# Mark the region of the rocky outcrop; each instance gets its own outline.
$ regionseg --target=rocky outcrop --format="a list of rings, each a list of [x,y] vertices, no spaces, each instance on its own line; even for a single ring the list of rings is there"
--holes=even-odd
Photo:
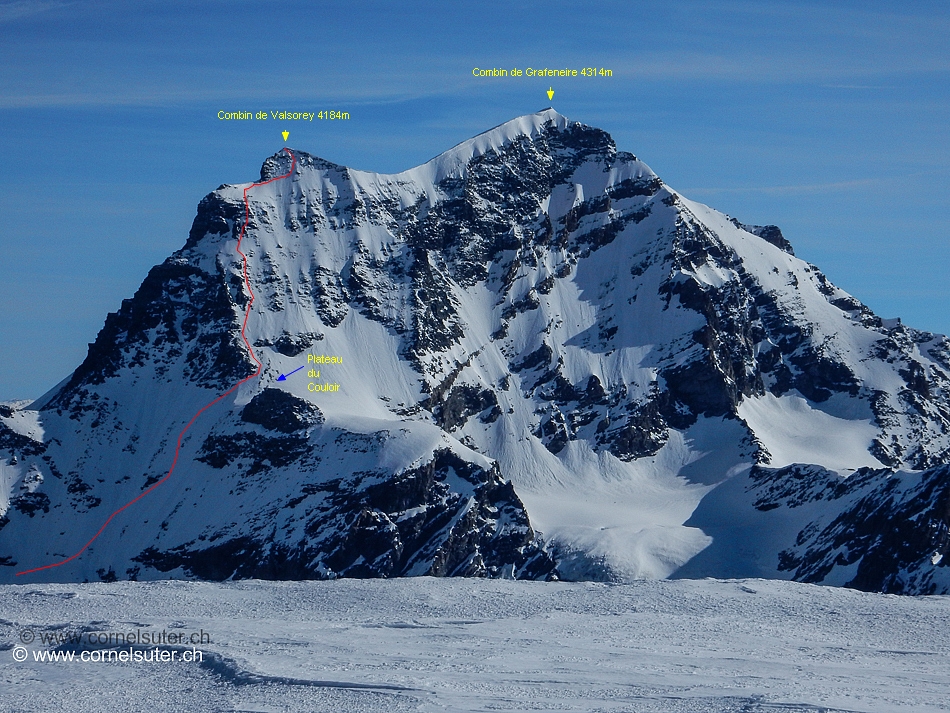
[[[815,583],[832,583],[863,590],[902,594],[925,594],[946,593],[950,578],[950,468],[944,466],[921,472],[862,469],[845,479],[820,467],[796,465],[781,469],[757,469],[753,472],[755,507],[761,511],[802,510],[805,514],[794,544],[778,553],[779,569],[799,581]],[[776,512],[777,517],[787,516],[782,512]]]

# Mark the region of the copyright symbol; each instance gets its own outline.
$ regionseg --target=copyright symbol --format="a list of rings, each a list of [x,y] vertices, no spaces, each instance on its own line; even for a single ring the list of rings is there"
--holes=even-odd
[[[22,662],[26,660],[28,656],[28,652],[26,648],[19,646],[13,648],[12,653],[14,660],[18,662]]]
[[[22,643],[29,644],[33,642],[35,638],[35,633],[29,629],[21,630],[19,637]]]

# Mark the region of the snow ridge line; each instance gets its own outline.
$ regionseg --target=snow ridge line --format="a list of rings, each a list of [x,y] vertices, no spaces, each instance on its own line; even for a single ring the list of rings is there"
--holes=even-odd
[[[15,577],[61,566],[79,557],[102,533],[115,517],[140,500],[171,477],[177,465],[183,438],[190,428],[205,411],[235,391],[238,387],[261,374],[262,362],[258,359],[245,334],[250,312],[255,298],[249,279],[247,257],[241,250],[241,242],[245,236],[250,217],[249,208],[248,191],[252,188],[268,184],[292,176],[296,163],[296,156],[289,148],[283,148],[292,158],[291,166],[287,173],[267,180],[251,184],[243,189],[243,197],[245,208],[245,219],[238,237],[236,250],[242,257],[244,279],[250,297],[242,325],[241,336],[252,358],[257,364],[256,372],[235,383],[231,388],[203,407],[197,412],[179,434],[173,460],[167,474],[133,499],[113,512],[87,543],[73,555],[57,562],[17,572]]]

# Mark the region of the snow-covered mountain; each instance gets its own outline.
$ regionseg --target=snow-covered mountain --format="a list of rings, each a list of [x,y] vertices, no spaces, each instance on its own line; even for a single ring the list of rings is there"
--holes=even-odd
[[[617,150],[609,135],[547,110],[502,124],[403,174],[384,175],[345,168],[296,150],[266,159],[259,184],[224,185],[203,199],[185,247],[151,270],[139,290],[108,318],[86,359],[66,381],[34,404],[9,404],[0,410],[0,573],[1,581],[187,577],[328,578],[430,574],[616,580],[673,576],[765,576],[906,592],[949,592],[950,496],[950,341],[879,317],[795,254],[776,226],[749,226],[676,193],[634,155]],[[15,578],[15,573],[63,561],[91,541],[87,550],[66,563]]]

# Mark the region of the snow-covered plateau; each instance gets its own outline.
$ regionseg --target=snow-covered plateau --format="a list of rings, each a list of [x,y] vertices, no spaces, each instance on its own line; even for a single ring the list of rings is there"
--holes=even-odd
[[[947,712],[950,687],[950,597],[905,597],[775,580],[647,580],[628,584],[547,582],[419,577],[385,580],[195,582],[175,581],[1,586],[0,595],[0,708],[11,713],[63,710],[94,713],[151,711],[278,712],[421,711],[627,711],[640,713]],[[96,642],[116,635],[205,637],[205,644],[158,646],[164,652],[202,652],[198,662],[90,661],[129,646]],[[74,661],[37,661],[47,652],[73,654]],[[133,650],[147,653],[157,647],[138,643]],[[29,653],[25,662],[13,661],[16,650]],[[41,643],[52,636],[78,643]]]
[[[645,578],[778,578],[902,594],[950,594],[950,340],[879,316],[798,257],[778,227],[746,224],[680,194],[604,132],[547,110],[508,121],[402,174],[356,171],[290,148],[264,160],[259,183],[224,184],[203,199],[183,247],[149,272],[137,292],[108,317],[82,365],[35,403],[0,403],[0,583],[183,579],[316,579],[442,576],[624,582]]]

